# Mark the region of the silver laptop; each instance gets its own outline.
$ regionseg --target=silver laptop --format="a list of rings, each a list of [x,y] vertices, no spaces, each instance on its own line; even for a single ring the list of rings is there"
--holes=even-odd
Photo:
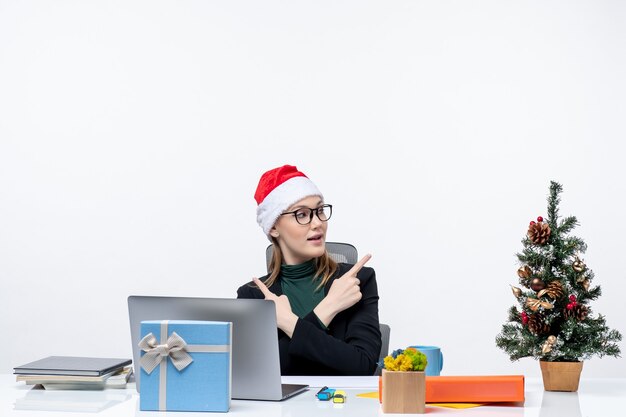
[[[309,385],[281,384],[281,380],[275,304],[264,300],[244,299],[140,296],[128,296],[128,303],[134,364],[138,367],[141,352],[138,346],[140,339],[140,323],[144,320],[191,320],[224,321],[233,323],[232,350],[232,399],[280,401],[307,390]],[[140,392],[140,382],[141,370],[136,368],[136,388]]]

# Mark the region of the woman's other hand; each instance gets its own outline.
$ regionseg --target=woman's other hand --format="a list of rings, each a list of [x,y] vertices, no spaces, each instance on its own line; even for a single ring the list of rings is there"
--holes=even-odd
[[[253,282],[257,285],[263,294],[266,300],[274,301],[276,308],[277,326],[291,338],[297,322],[298,318],[292,311],[289,300],[286,295],[277,296],[268,289],[266,285],[257,278],[253,278]]]

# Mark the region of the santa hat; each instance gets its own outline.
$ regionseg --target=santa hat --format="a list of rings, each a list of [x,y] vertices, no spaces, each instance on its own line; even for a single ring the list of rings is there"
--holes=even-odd
[[[257,222],[262,228],[267,237],[269,238],[269,232],[282,212],[300,200],[310,196],[318,196],[323,197],[321,193],[312,181],[303,173],[298,171],[297,167],[289,165],[285,165],[265,172],[261,177],[255,193],[254,197],[258,204],[257,211]]]

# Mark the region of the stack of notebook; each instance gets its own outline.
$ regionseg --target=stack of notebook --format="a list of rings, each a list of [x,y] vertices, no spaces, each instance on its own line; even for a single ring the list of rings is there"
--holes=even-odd
[[[14,372],[17,376],[17,381],[23,381],[30,385],[40,384],[46,389],[70,389],[97,390],[107,388],[124,388],[132,372],[131,359],[57,356],[51,356],[21,366],[15,367]]]

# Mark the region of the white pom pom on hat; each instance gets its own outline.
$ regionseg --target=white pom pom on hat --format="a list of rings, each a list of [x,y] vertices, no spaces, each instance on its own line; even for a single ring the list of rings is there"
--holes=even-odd
[[[303,173],[298,170],[296,166],[289,165],[285,165],[265,172],[261,177],[255,193],[254,197],[258,205],[257,210],[257,222],[262,228],[264,233],[270,240],[269,233],[281,213],[295,203],[304,198],[311,196],[319,196],[323,198],[322,194],[312,181]]]

